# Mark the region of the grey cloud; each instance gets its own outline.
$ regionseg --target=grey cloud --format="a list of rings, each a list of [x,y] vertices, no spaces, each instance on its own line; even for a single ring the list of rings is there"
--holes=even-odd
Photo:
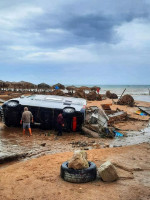
[[[17,31],[28,32],[35,32],[39,33],[39,37],[33,38],[31,39],[33,44],[45,48],[51,47],[55,48],[60,47],[64,47],[74,45],[84,44],[93,42],[114,43],[119,42],[119,38],[114,29],[115,27],[138,18],[148,19],[150,14],[149,4],[148,6],[144,1],[140,1],[135,0],[131,1],[120,2],[120,0],[116,0],[115,3],[111,1],[106,1],[106,2],[94,0],[95,6],[90,2],[86,2],[86,4],[82,4],[86,1],[83,0],[79,0],[75,4],[73,0],[70,4],[65,3],[60,5],[55,4],[54,8],[52,12],[49,11],[50,7],[54,5],[45,2],[44,0],[42,6],[45,11],[42,15],[34,17],[31,16],[30,19],[27,19],[23,22],[24,26]],[[61,34],[53,33],[49,33],[45,31],[48,29],[61,29],[65,32]],[[81,6],[78,6],[80,2]],[[88,12],[83,12],[86,10]]]
[[[150,13],[150,4],[147,4],[146,1],[130,0],[123,1],[117,0],[114,1],[110,0],[95,0],[91,1],[83,0],[68,0],[64,1],[58,0],[54,2],[45,0],[41,1],[39,0],[31,1],[33,0],[22,1],[24,0],[19,1],[15,0],[10,1],[4,0],[6,1],[0,2],[0,9],[6,8],[10,6],[18,6],[23,9],[24,4],[28,5],[35,6],[42,8],[44,12],[39,15],[31,15],[20,22],[22,22],[21,26],[16,27],[12,28],[3,42],[3,46],[4,45],[8,46],[13,44],[18,45],[31,45],[36,46],[43,49],[51,48],[55,49],[59,48],[70,47],[78,45],[84,45],[90,43],[116,43],[121,40],[115,31],[115,27],[138,18],[149,19]],[[62,33],[52,32],[48,32],[47,29],[58,29],[62,30]]]

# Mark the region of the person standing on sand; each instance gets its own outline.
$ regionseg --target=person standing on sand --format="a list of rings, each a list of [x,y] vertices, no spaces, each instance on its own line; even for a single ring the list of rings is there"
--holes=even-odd
[[[62,136],[62,128],[64,125],[64,121],[62,113],[60,113],[57,118],[57,127],[58,131],[57,136]]]
[[[24,107],[24,112],[22,113],[22,117],[20,123],[21,125],[23,121],[23,135],[25,135],[25,129],[28,128],[30,136],[32,136],[32,130],[31,132],[30,122],[32,121],[33,124],[33,116],[31,112],[27,110],[29,109],[26,107]]]

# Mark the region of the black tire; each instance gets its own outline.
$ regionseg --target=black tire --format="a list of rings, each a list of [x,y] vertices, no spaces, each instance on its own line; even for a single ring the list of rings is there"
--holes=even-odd
[[[95,180],[96,178],[97,171],[96,169],[96,165],[92,162],[89,161],[88,164],[89,162],[89,168],[80,170],[76,170],[74,169],[68,168],[68,162],[64,162],[61,166],[61,177],[66,181],[74,183],[83,183]]]

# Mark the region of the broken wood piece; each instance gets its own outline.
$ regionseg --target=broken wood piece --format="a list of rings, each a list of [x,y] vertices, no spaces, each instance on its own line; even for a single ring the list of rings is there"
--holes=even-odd
[[[99,138],[99,134],[95,132],[90,130],[87,128],[83,126],[82,127],[82,131],[86,134],[95,138]]]

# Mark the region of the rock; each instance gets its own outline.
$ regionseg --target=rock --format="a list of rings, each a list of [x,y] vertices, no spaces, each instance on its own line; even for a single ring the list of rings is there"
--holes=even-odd
[[[108,161],[104,163],[98,168],[98,172],[102,180],[106,182],[112,182],[117,180],[118,179],[118,175],[114,165],[109,161]]]
[[[68,162],[68,168],[79,169],[84,169],[89,167],[89,165],[87,159],[87,154],[86,152],[82,150],[77,150],[79,151],[75,151],[73,156],[71,160],[69,161]]]

